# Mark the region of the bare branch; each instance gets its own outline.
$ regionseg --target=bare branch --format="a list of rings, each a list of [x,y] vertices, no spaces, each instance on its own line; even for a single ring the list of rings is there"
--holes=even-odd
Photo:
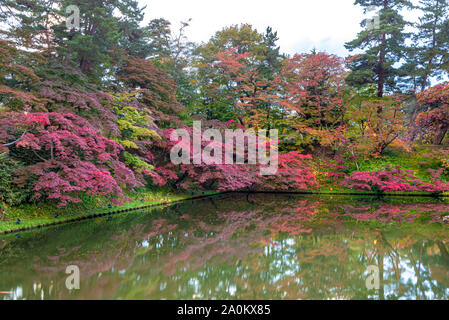
[[[0,145],[5,147],[13,145],[20,141],[25,135],[27,132],[26,130],[22,135],[21,137],[14,141],[9,143],[3,144]]]

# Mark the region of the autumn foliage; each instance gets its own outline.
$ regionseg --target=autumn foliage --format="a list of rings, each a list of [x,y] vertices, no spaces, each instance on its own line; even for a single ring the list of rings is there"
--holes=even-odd
[[[281,54],[276,44],[278,34],[269,27],[264,35],[248,25],[234,26],[217,33],[210,42],[194,49],[181,35],[175,40],[170,40],[169,30],[151,28],[165,25],[163,20],[152,21],[146,30],[138,28],[140,13],[137,7],[122,14],[129,19],[127,27],[107,13],[100,14],[92,23],[102,25],[102,29],[83,30],[75,37],[72,31],[61,31],[55,25],[47,35],[43,30],[34,30],[47,37],[43,44],[26,27],[10,41],[0,39],[0,150],[4,163],[12,164],[1,190],[25,189],[19,202],[51,200],[62,206],[80,202],[83,194],[106,197],[117,203],[127,199],[126,193],[138,187],[169,187],[174,189],[231,191],[244,190],[310,190],[320,187],[317,176],[323,173],[330,182],[359,190],[378,191],[428,191],[436,194],[446,191],[445,172],[433,172],[435,177],[426,182],[403,169],[351,172],[359,161],[382,157],[389,151],[399,149],[410,152],[415,146],[406,127],[420,128],[420,142],[442,143],[449,128],[448,105],[448,84],[440,84],[419,93],[411,116],[407,115],[410,99],[399,94],[378,97],[370,84],[353,87],[348,80],[348,66],[360,60],[344,60],[336,55],[315,51],[287,56]],[[237,129],[242,132],[275,129],[279,131],[279,150],[278,169],[275,175],[263,176],[259,172],[264,165],[248,162],[248,145],[243,163],[221,164],[208,161],[174,164],[170,159],[170,152],[177,142],[169,139],[174,129],[183,128],[192,135],[192,120],[199,120],[216,130]],[[202,149],[212,144],[226,150],[226,142],[202,140]],[[189,160],[198,157],[190,146]],[[5,196],[1,202],[17,203]],[[317,170],[316,162],[325,163]]]
[[[10,119],[1,119],[1,135],[7,138],[14,138],[22,133],[22,138],[16,143],[10,152],[25,160],[29,165],[16,171],[17,177],[15,181],[19,186],[23,186],[31,180],[33,184],[34,198],[57,199],[61,206],[71,202],[79,202],[78,193],[83,192],[94,195],[117,196],[120,200],[124,198],[122,187],[134,187],[140,184],[135,180],[133,172],[120,161],[119,156],[123,148],[117,143],[104,137],[84,119],[74,114],[44,113],[13,113],[8,115]]]
[[[432,142],[437,145],[441,144],[449,128],[449,84],[439,84],[420,93],[417,97],[419,103],[426,107],[426,111],[419,114],[416,120],[417,124],[426,132],[422,135],[429,137]]]
[[[341,183],[344,186],[362,191],[370,191],[382,193],[385,192],[403,192],[424,191],[438,194],[449,190],[449,183],[442,182],[440,178],[443,169],[437,170],[428,169],[431,173],[431,182],[425,182],[414,175],[413,171],[409,170],[404,170],[399,166],[394,169],[388,168],[384,170],[373,171],[355,172],[345,178]]]
[[[158,143],[155,149],[155,170],[149,173],[155,185],[164,185],[169,184],[184,189],[189,189],[197,187],[222,191],[249,190],[301,190],[319,187],[311,168],[307,165],[306,160],[311,159],[311,155],[302,155],[297,152],[279,153],[279,167],[277,173],[271,176],[262,176],[260,172],[261,164],[248,164],[248,144],[245,144],[244,158],[246,164],[225,164],[225,158],[226,142],[214,141],[210,142],[201,135],[201,144],[202,150],[211,144],[222,150],[222,161],[218,163],[209,162],[203,157],[201,164],[194,164],[193,159],[201,155],[194,153],[193,140],[188,142],[190,152],[188,156],[189,163],[176,165],[171,162],[169,154],[171,149],[179,142],[169,140],[173,129],[167,129],[163,134],[164,139]],[[194,128],[185,126],[186,131],[193,137]],[[233,151],[234,146],[230,146]]]

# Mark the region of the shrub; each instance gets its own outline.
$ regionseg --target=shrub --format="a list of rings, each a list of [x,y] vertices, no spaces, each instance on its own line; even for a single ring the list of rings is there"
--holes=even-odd
[[[387,168],[384,170],[373,171],[355,172],[344,179],[341,183],[341,185],[361,191],[373,191],[378,193],[389,192],[406,192],[421,191],[430,192],[438,194],[449,190],[449,183],[442,182],[440,178],[443,169],[437,170],[427,169],[431,174],[431,183],[424,182],[419,178],[415,176],[413,171],[409,170],[403,170],[399,165],[395,169]]]

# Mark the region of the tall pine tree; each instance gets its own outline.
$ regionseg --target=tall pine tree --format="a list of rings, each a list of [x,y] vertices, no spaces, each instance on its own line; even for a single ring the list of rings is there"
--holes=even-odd
[[[78,66],[81,71],[90,76],[92,80],[101,81],[106,75],[110,75],[114,70],[116,65],[125,54],[144,56],[145,45],[144,32],[140,28],[139,24],[143,19],[143,9],[138,7],[138,0],[60,0],[54,11],[57,16],[62,17],[51,26],[56,48],[56,56],[66,64],[70,63]],[[67,8],[74,5],[79,8],[80,17],[80,29],[73,28],[69,30],[66,23],[68,17]]]
[[[449,47],[449,32],[447,29],[449,26],[449,2],[446,0],[420,0],[420,8],[423,12],[423,16],[421,16],[417,25],[418,32],[413,37],[413,41],[416,45],[415,49],[418,65],[416,69],[421,87],[422,92],[430,85],[430,78],[433,77],[441,78],[444,72],[449,72],[443,69],[447,63]]]
[[[357,86],[372,83],[377,83],[377,96],[382,98],[386,90],[387,91],[394,89],[398,70],[394,65],[403,57],[405,49],[405,41],[409,35],[403,31],[407,23],[400,13],[400,9],[413,7],[409,0],[356,0],[355,4],[363,7],[366,14],[374,9],[378,10],[379,23],[369,26],[366,19],[360,24],[364,28],[353,41],[346,43],[345,47],[351,51],[358,49],[365,51],[361,54],[356,56],[349,60],[349,65],[352,71],[346,79],[349,84]]]

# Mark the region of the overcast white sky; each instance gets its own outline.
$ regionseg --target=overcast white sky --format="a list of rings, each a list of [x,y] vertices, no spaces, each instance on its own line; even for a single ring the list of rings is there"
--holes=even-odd
[[[363,9],[354,5],[354,0],[200,0],[140,0],[141,6],[146,5],[146,21],[156,18],[164,18],[172,22],[174,28],[179,27],[179,21],[185,21],[192,18],[187,34],[190,41],[199,42],[207,42],[215,32],[233,24],[249,23],[262,33],[268,25],[278,32],[280,46],[282,52],[290,54],[308,52],[314,48],[344,57],[348,55],[348,51],[344,47],[344,43],[353,39],[361,29],[360,23],[364,18]],[[412,19],[415,15],[407,12],[406,18]]]

